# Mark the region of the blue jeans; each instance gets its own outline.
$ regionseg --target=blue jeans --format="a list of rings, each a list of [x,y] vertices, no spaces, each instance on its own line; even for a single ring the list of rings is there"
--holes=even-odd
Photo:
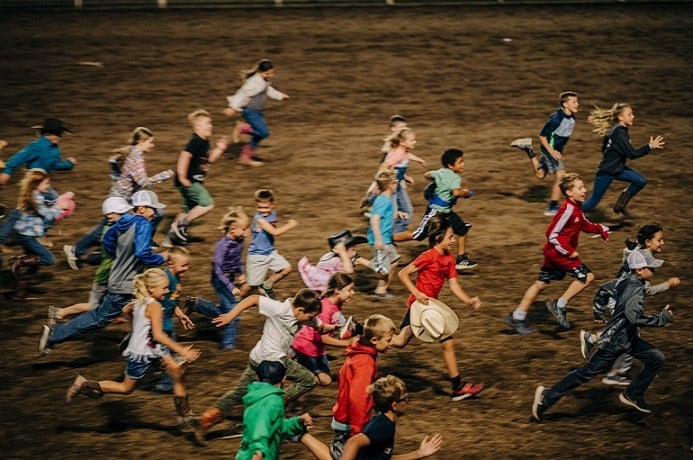
[[[133,295],[107,292],[104,296],[99,306],[93,310],[82,313],[67,323],[60,323],[55,326],[50,334],[48,342],[49,346],[106,326],[113,320],[120,315],[123,308],[127,303],[133,299]]]
[[[262,139],[268,138],[270,134],[269,129],[264,118],[262,111],[245,109],[245,107],[242,112],[242,116],[249,125],[251,126],[252,130],[250,145],[255,150]]]
[[[107,223],[107,219],[102,219],[99,223],[86,234],[81,238],[79,239],[75,245],[75,256],[79,258],[81,256],[88,252],[91,247],[100,246],[101,239],[104,228]]]
[[[27,254],[32,255],[37,255],[39,258],[39,264],[43,266],[52,266],[55,262],[55,258],[51,251],[37,241],[37,237],[33,236],[28,236],[17,233],[16,238],[17,243],[22,246]]]
[[[13,229],[16,223],[19,219],[21,215],[20,211],[14,207],[0,222],[0,243],[5,243],[13,233]]]
[[[614,351],[603,349],[598,349],[583,366],[569,373],[561,380],[545,392],[542,402],[547,408],[553,405],[569,391],[590,380],[599,374],[604,373],[610,370],[615,360],[625,351],[640,360],[643,364],[643,368],[633,380],[624,392],[633,399],[642,398],[658,371],[663,366],[665,359],[661,352],[648,342],[637,338],[629,350],[622,350]]]
[[[198,298],[195,303],[194,311],[208,317],[213,318],[230,311],[234,308],[237,303],[232,293],[214,276],[211,284],[220,300],[220,305],[218,306],[211,301]],[[225,326],[221,337],[220,344],[221,348],[234,348],[237,344],[237,335],[239,322],[239,318],[235,318],[232,322]]]
[[[412,220],[413,214],[413,207],[409,196],[405,188],[399,183],[395,195],[395,199],[397,207],[397,211],[407,213],[409,217],[403,218],[396,217],[392,232],[395,234],[406,231],[408,226]]]
[[[626,182],[630,184],[627,190],[631,197],[635,196],[645,186],[647,182],[646,178],[636,171],[630,168],[626,167],[619,175],[599,175],[595,176],[594,184],[592,193],[583,204],[583,211],[590,211],[598,205],[609,186],[615,180]]]

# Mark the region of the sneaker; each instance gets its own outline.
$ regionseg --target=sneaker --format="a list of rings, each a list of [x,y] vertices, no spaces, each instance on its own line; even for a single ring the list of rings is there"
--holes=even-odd
[[[63,250],[66,255],[67,259],[67,263],[72,270],[79,270],[78,261],[77,257],[75,253],[75,246],[71,245],[64,245]]]
[[[173,388],[171,384],[167,384],[157,383],[154,387],[154,391],[158,393],[167,394],[172,394],[173,392]],[[179,419],[179,424],[183,422],[182,417],[180,421]]]
[[[510,146],[515,147],[521,150],[527,154],[532,159],[535,155],[532,146],[532,138],[518,138],[511,142]]]
[[[649,414],[651,411],[649,407],[645,402],[643,398],[632,398],[624,392],[619,395],[620,402],[627,406],[632,407],[641,412]]]
[[[349,316],[343,326],[340,327],[339,332],[339,338],[343,340],[344,339],[351,335],[351,326],[353,321],[353,317]]]
[[[179,225],[177,222],[173,222],[168,233],[173,235],[182,242],[187,242],[188,239],[187,228]],[[176,241],[173,237],[171,241]]]
[[[393,294],[389,292],[377,293],[379,292],[373,292],[370,297],[376,300],[384,300],[393,299],[397,297]]]
[[[80,394],[83,387],[87,382],[88,380],[84,377],[78,374],[70,387],[68,388],[66,396],[66,403],[70,403],[76,396]]]
[[[581,353],[584,359],[587,359],[594,345],[591,340],[591,333],[588,331],[580,330],[579,337]]]
[[[630,385],[631,381],[626,375],[618,374],[608,374],[602,378],[602,383],[608,385],[622,386],[626,386]]]
[[[197,297],[188,296],[188,297],[183,307],[183,311],[186,316],[190,316],[195,310],[196,303],[197,299]]]
[[[514,332],[519,334],[526,335],[532,333],[528,326],[526,320],[518,320],[513,317],[512,313],[509,313],[504,319],[505,323],[513,328]]]
[[[559,209],[559,207],[557,206],[550,206],[546,208],[543,213],[544,216],[555,216],[557,213]]]
[[[272,288],[266,288],[264,284],[258,287],[260,294],[273,300],[277,300],[274,292]]]
[[[553,315],[555,319],[562,328],[566,329],[570,329],[571,325],[568,321],[566,315],[566,309],[562,309],[557,306],[557,300],[551,300],[546,302],[546,306],[549,312]]]
[[[545,387],[539,384],[535,390],[535,392],[532,407],[532,414],[533,418],[537,421],[541,421],[541,417],[547,408],[543,403],[543,398],[546,391]]]
[[[455,265],[456,270],[461,271],[472,269],[478,265],[476,261],[471,260],[466,254],[458,255],[456,261],[456,267]]]
[[[476,384],[468,383],[464,383],[457,389],[453,391],[451,396],[453,401],[459,401],[473,397],[478,395],[482,391],[484,387],[483,383]]]
[[[263,162],[254,160],[252,159],[243,159],[238,161],[239,164],[244,166],[255,167],[263,166],[264,164]]]
[[[59,308],[54,306],[49,306],[48,309],[48,315],[49,327],[53,327],[60,320],[59,315]]]
[[[39,340],[38,349],[39,355],[44,356],[50,353],[51,351],[48,344],[50,335],[53,329],[48,325],[43,325],[42,327],[41,334]]]

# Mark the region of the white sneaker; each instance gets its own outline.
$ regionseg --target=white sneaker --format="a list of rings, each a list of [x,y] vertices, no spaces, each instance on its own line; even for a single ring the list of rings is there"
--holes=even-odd
[[[39,355],[43,356],[49,354],[51,351],[48,346],[48,342],[51,331],[51,327],[47,325],[43,325],[39,341],[38,348]]]
[[[514,140],[513,140],[510,145],[510,146],[520,148],[518,149],[524,150],[529,147],[530,149],[532,146],[532,138],[519,138]]]
[[[67,262],[70,268],[74,270],[78,270],[80,269],[78,265],[78,260],[75,253],[75,246],[71,245],[64,245],[63,250],[67,258]]]

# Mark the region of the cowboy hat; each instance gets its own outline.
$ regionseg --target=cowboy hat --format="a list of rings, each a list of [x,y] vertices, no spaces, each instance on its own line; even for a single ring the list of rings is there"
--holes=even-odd
[[[410,307],[410,323],[414,336],[425,342],[433,342],[442,340],[450,336],[457,330],[459,323],[458,317],[452,309],[442,302],[436,299],[428,298],[428,306],[416,300]]]
[[[72,133],[72,131],[63,125],[62,120],[55,118],[49,118],[51,117],[45,119],[43,125],[35,125],[30,128],[35,129],[39,129],[42,133],[47,134],[61,135],[64,133]]]
[[[347,247],[355,246],[355,245],[364,243],[368,242],[366,238],[362,236],[353,236],[350,230],[344,229],[330,235],[327,239],[330,248],[334,248],[337,244],[341,242]]]

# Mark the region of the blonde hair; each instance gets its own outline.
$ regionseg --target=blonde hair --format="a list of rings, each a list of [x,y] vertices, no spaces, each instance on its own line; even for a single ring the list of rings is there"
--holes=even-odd
[[[563,195],[565,196],[567,191],[571,189],[576,181],[582,180],[581,176],[576,173],[566,173],[561,179],[559,183],[559,187]]]
[[[135,276],[134,278],[133,291],[137,301],[142,301],[151,296],[150,289],[159,285],[167,281],[168,277],[162,269],[153,268],[147,270],[144,272]]]
[[[403,128],[394,133],[385,139],[392,149],[393,148],[397,147],[402,144],[403,141],[408,138],[415,135],[414,131],[408,127],[403,127]]]
[[[231,226],[242,222],[247,223],[249,222],[249,218],[241,205],[236,207],[229,207],[226,214],[222,216],[219,229],[224,231],[224,233],[228,232]]]
[[[18,202],[17,207],[22,211],[29,213],[37,213],[37,206],[33,196],[33,192],[45,179],[49,177],[45,171],[37,169],[33,169],[28,171],[27,171],[20,184],[20,192],[18,196]]]
[[[116,157],[114,158],[120,169],[127,156],[130,152],[132,147],[154,136],[153,132],[148,128],[140,126],[134,129],[130,134],[128,145],[112,150],[112,154],[111,158]]]
[[[390,410],[393,403],[401,401],[407,394],[407,390],[404,381],[397,377],[392,375],[388,375],[378,379],[373,383],[367,386],[366,391],[372,396],[375,407],[379,412],[384,413]]]
[[[199,118],[210,118],[211,120],[211,115],[206,110],[202,109],[198,109],[188,114],[187,118],[188,120],[191,124],[195,124]]]
[[[588,122],[592,124],[594,128],[593,131],[600,136],[604,136],[610,127],[614,125],[618,120],[619,115],[627,108],[632,108],[630,104],[626,103],[614,103],[610,109],[602,109],[596,106],[591,112],[588,118]]]
[[[373,314],[366,319],[363,328],[364,329],[362,339],[368,342],[372,338],[379,340],[396,331],[396,327],[393,321],[389,318],[381,314]]]
[[[378,172],[375,177],[375,181],[379,191],[382,192],[386,190],[396,180],[394,170],[383,170]]]
[[[188,249],[184,247],[180,246],[174,246],[167,250],[169,257],[169,261],[173,263],[180,261],[184,259],[190,259],[190,253]]]

